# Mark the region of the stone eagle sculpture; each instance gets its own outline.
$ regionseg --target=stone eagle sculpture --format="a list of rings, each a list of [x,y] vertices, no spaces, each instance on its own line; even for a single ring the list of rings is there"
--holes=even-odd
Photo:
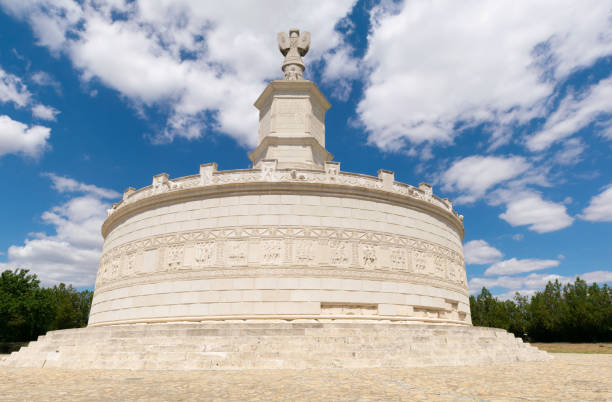
[[[305,67],[301,57],[306,55],[309,49],[310,43],[310,33],[305,31],[300,34],[299,29],[290,29],[289,34],[282,32],[278,33],[277,36],[279,48],[281,52],[285,57],[282,66],[285,80],[302,80]]]

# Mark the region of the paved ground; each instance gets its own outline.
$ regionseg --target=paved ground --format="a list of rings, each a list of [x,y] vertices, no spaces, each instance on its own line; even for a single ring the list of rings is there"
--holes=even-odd
[[[363,400],[542,400],[612,400],[612,354],[556,354],[553,361],[542,363],[524,363],[501,366],[457,367],[438,367],[403,369],[219,371],[182,372],[172,371],[85,370],[80,371],[45,369],[12,369],[0,368],[0,400],[38,401],[107,400],[117,401],[250,400],[268,401],[273,400]]]

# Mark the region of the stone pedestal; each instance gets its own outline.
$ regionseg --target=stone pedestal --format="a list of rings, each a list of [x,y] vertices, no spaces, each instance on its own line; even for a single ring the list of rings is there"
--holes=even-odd
[[[258,139],[258,146],[249,156],[255,169],[259,169],[263,160],[278,160],[278,169],[304,169],[323,170],[325,161],[331,161],[333,157],[325,148],[325,113],[330,108],[330,104],[314,83],[302,80],[300,81],[274,81],[270,83],[255,103],[260,113]]]
[[[553,357],[527,344],[501,329],[464,326],[399,323],[321,322],[302,320],[301,322],[267,321],[228,321],[197,323],[151,324],[118,325],[54,331],[0,361],[0,366],[74,369],[210,370],[249,369],[307,369],[440,366],[500,364],[528,361],[545,361]]]

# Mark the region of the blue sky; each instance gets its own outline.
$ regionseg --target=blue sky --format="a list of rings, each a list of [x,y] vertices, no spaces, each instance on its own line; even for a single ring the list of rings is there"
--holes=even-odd
[[[312,32],[311,50],[305,58],[307,79],[315,81],[333,104],[327,115],[326,146],[345,170],[375,175],[378,169],[394,170],[397,180],[415,185],[422,181],[432,183],[436,194],[452,199],[466,226],[465,253],[471,292],[486,286],[502,298],[519,291],[530,295],[551,279],[572,280],[577,275],[599,283],[612,282],[612,1],[382,1],[285,1],[239,2],[140,1],[0,0],[0,223],[0,268],[29,267],[48,285],[62,280],[85,288],[93,285],[102,242],[100,227],[107,209],[128,186],[139,188],[150,184],[152,176],[165,171],[174,177],[197,173],[199,164],[216,161],[221,169],[249,168],[248,154],[256,142],[257,114],[252,104],[268,81],[282,77],[275,33],[297,27]]]

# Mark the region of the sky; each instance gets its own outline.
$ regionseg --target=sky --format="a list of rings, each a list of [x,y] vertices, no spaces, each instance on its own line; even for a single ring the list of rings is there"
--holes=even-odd
[[[283,79],[275,33],[295,27],[311,32],[311,48],[305,58],[305,78],[314,81],[333,104],[326,117],[326,146],[345,171],[376,175],[379,168],[395,171],[396,180],[414,185],[424,181],[433,184],[435,194],[452,199],[456,210],[464,216],[465,234],[464,249],[470,294],[486,287],[503,300],[518,292],[530,296],[550,280],[573,281],[577,275],[589,282],[612,283],[612,0],[516,0],[508,3],[493,0],[319,1],[242,1],[204,2],[180,0],[125,1],[121,0],[0,0],[0,269],[29,268],[47,285],[65,282],[80,288],[92,288],[103,243],[100,228],[110,204],[119,200],[124,188],[149,186],[153,175],[164,172],[174,178],[197,173],[201,163],[217,162],[221,170],[250,168],[248,154],[256,144],[258,115],[253,103],[270,80]]]

